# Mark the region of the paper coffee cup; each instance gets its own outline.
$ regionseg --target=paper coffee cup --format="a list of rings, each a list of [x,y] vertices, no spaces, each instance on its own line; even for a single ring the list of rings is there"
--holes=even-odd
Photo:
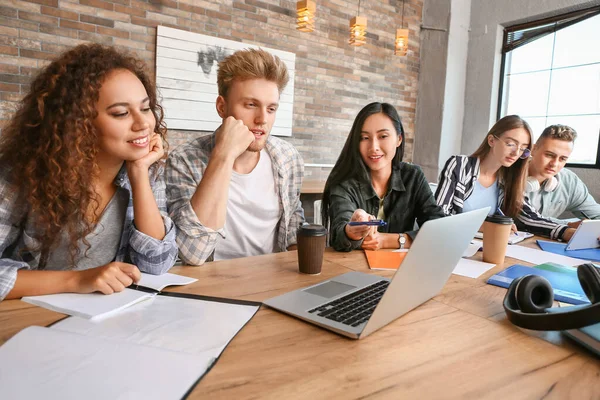
[[[498,215],[492,215],[487,217],[483,225],[483,261],[485,262],[497,264],[503,264],[508,244],[509,237],[513,223],[513,219],[510,217]]]
[[[308,224],[299,227],[297,231],[297,245],[299,272],[307,274],[316,275],[321,273],[324,251],[326,243],[327,232],[326,228],[321,225],[312,224]]]

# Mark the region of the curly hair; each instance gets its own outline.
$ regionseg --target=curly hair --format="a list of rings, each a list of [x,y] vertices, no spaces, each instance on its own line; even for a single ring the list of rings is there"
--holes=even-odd
[[[83,44],[65,52],[38,73],[32,82],[30,91],[24,98],[15,114],[0,136],[0,168],[7,169],[9,182],[15,187],[27,210],[38,236],[42,257],[39,268],[44,268],[45,257],[57,243],[62,231],[68,232],[72,268],[79,250],[76,242],[82,239],[89,248],[85,238],[94,228],[94,222],[86,218],[90,210],[98,212],[99,198],[93,187],[94,180],[98,177],[99,169],[96,159],[98,152],[98,133],[92,124],[97,115],[95,106],[99,99],[99,91],[105,79],[111,71],[119,69],[129,70],[141,81],[149,97],[149,106],[156,119],[155,131],[164,141],[166,134],[162,108],[158,103],[156,88],[147,71],[143,61],[110,47],[94,44]]]

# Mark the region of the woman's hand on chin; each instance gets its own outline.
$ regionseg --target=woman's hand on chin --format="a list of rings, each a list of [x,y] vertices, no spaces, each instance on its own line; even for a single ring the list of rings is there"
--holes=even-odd
[[[138,172],[147,172],[151,165],[158,161],[163,157],[165,153],[163,145],[162,137],[156,133],[152,133],[149,145],[149,153],[143,157],[137,160],[131,161],[126,162],[127,166],[128,174],[130,178]]]

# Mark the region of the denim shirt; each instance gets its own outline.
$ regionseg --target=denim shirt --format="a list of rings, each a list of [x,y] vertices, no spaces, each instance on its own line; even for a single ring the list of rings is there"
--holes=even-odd
[[[388,188],[383,203],[386,225],[377,229],[382,233],[407,233],[413,240],[418,232],[414,229],[415,219],[419,226],[429,220],[444,217],[442,209],[437,205],[432,192],[420,167],[410,164],[402,163],[393,169]],[[331,188],[329,211],[330,219],[330,243],[335,250],[344,251],[360,248],[362,240],[354,241],[349,239],[345,233],[345,227],[355,210],[359,208],[374,216],[378,214],[380,200],[370,181],[360,181],[356,179],[351,179]]]

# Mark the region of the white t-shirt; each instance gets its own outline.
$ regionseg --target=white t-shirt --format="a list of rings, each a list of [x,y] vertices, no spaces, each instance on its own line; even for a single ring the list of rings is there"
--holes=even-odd
[[[275,185],[271,159],[268,153],[263,149],[260,153],[259,161],[254,170],[247,174],[240,174],[233,171],[229,187],[226,220],[224,228],[226,238],[219,241],[215,249],[214,260],[230,259],[272,253],[276,251],[276,243],[277,225],[281,217],[281,209],[280,200]]]

